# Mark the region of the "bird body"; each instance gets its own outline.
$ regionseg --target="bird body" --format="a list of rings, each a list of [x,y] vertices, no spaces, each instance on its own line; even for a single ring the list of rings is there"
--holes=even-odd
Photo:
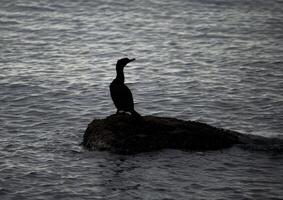
[[[130,62],[135,60],[136,59],[132,59],[124,58],[117,61],[116,68],[117,75],[110,85],[110,91],[111,97],[117,110],[117,114],[120,111],[129,112],[133,115],[137,116],[141,116],[134,110],[134,103],[132,94],[129,88],[125,85],[124,80],[125,80],[124,75],[124,67]]]
[[[120,81],[116,79],[114,79],[112,83],[110,85],[110,90],[112,99],[116,108],[117,108],[117,112],[121,111],[130,112],[133,110],[134,110],[134,104],[132,94],[130,90],[125,84]]]

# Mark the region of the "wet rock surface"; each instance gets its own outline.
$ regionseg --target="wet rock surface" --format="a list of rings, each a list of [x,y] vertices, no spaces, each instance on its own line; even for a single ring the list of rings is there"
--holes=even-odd
[[[94,119],[88,126],[85,132],[82,144],[87,148],[93,150],[105,150],[122,154],[132,154],[157,150],[168,148],[186,150],[198,150],[202,151],[211,150],[218,150],[230,147],[235,144],[241,144],[242,134],[233,131],[221,129],[203,123],[192,121],[185,121],[173,118],[169,118],[150,116],[144,116],[140,119],[135,118],[127,114],[115,114],[103,119]]]

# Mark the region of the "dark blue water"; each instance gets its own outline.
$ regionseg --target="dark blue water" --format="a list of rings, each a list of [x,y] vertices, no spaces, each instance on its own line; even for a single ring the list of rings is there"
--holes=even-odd
[[[102,118],[114,113],[115,109],[109,95],[108,87],[115,75],[115,61],[122,57],[135,57],[136,61],[130,64],[125,70],[127,83],[133,92],[137,111],[144,115],[169,116],[187,120],[197,120],[219,127],[227,128],[246,133],[271,137],[283,137],[283,1],[275,0],[268,1],[256,0],[191,0],[163,1],[159,0],[143,1],[72,1],[68,0],[56,1],[48,0],[34,1],[28,0],[8,1],[2,0],[0,10],[0,199],[194,199],[283,199],[282,156],[259,152],[248,152],[235,148],[221,152],[195,153],[170,150],[127,157],[98,152],[89,152],[79,147],[85,127],[94,118]]]

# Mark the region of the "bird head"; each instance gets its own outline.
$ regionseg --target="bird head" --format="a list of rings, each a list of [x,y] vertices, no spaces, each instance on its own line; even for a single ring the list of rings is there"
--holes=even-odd
[[[119,68],[123,68],[129,63],[135,60],[135,58],[131,59],[127,58],[121,58],[123,59],[119,59],[117,62],[116,67]]]

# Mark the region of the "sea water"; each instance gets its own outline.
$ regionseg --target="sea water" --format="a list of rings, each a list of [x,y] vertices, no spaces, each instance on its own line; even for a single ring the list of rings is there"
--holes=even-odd
[[[126,82],[133,92],[136,110],[143,115],[174,117],[185,120],[195,120],[244,133],[279,138],[283,136],[283,0],[264,0],[131,0],[113,1],[83,0],[79,1],[63,0],[58,1],[48,0],[19,0],[11,1],[1,0],[0,13],[0,199],[167,199],[283,199],[283,155],[269,152],[245,151],[236,147],[228,150],[207,152],[186,152],[175,150],[167,150],[130,156],[124,156],[101,152],[89,152],[80,146],[85,128],[95,118],[103,118],[116,112],[109,94],[109,84],[115,76],[115,62],[122,57],[136,58],[135,62],[130,63],[125,69]]]

